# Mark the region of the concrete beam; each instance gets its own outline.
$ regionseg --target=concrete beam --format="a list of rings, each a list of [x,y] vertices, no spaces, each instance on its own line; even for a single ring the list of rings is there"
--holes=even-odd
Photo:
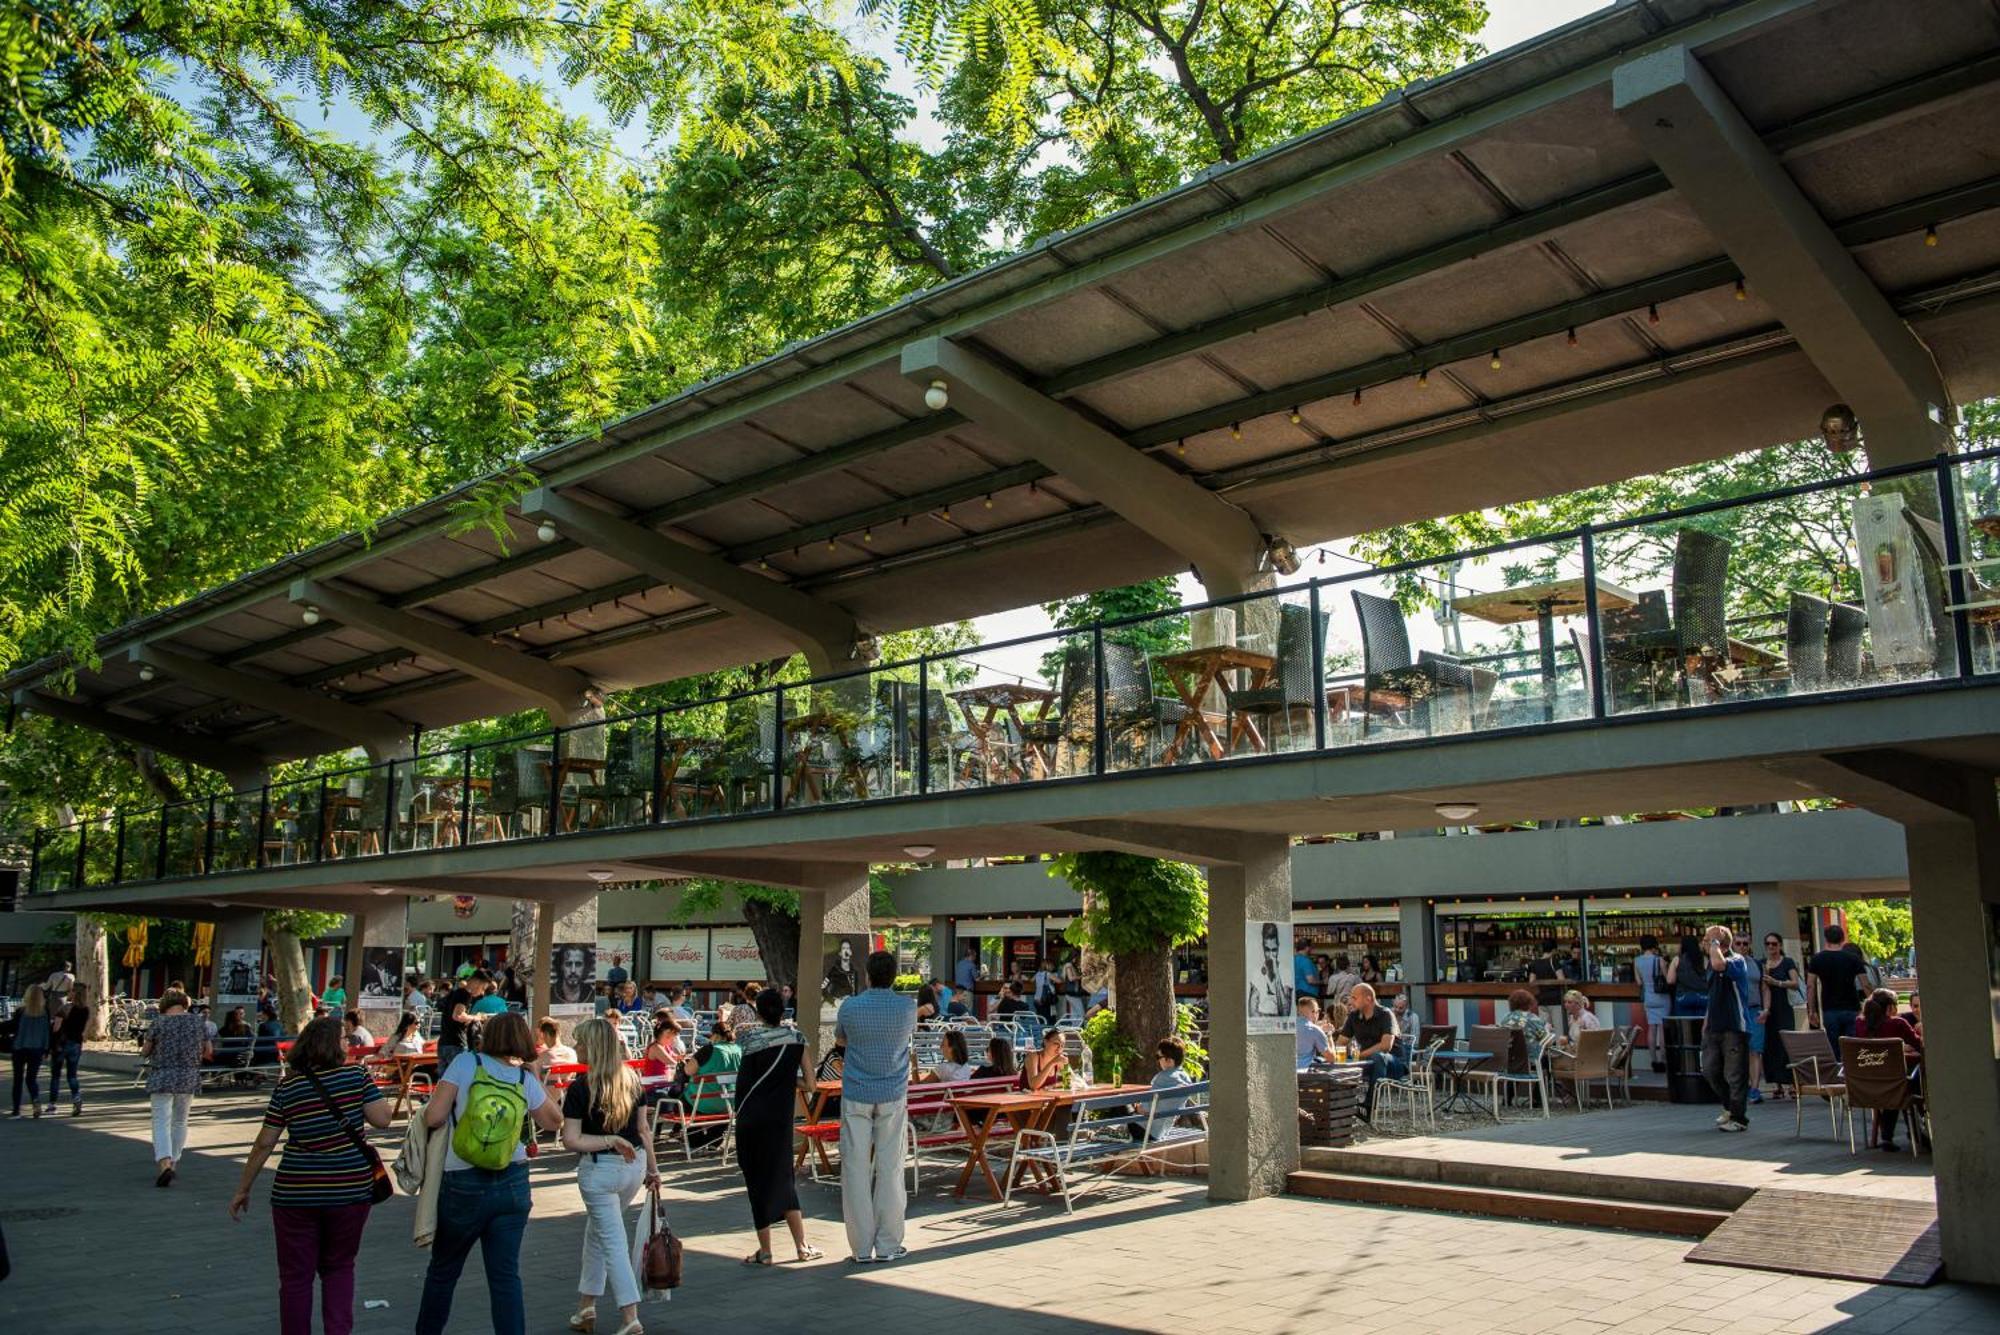
[[[536,702],[561,724],[586,708],[593,684],[581,674],[404,610],[389,607],[371,598],[310,579],[299,579],[290,586],[289,600],[301,606],[311,605],[349,625],[364,629],[400,646],[440,660],[465,673]]]
[[[1123,440],[960,345],[940,337],[926,337],[904,345],[900,364],[904,376],[922,384],[944,381],[954,409],[996,433],[1089,493],[1092,498],[1192,562],[1212,596],[1226,596],[1252,589],[1264,556],[1265,540],[1252,516],[1164,463],[1137,452]]]
[[[1192,826],[1162,825],[1141,821],[1113,820],[1052,823],[1042,827],[1070,839],[1084,838],[1107,849],[1205,865],[1241,863],[1245,858],[1246,835],[1232,830]]]
[[[563,534],[638,571],[694,592],[721,610],[771,628],[803,651],[815,673],[827,673],[847,667],[861,634],[851,614],[776,581],[662,535],[654,529],[585,504],[545,487],[526,493],[519,506],[526,517],[554,522]]]
[[[1688,46],[1674,44],[1617,67],[1613,79],[1614,110],[1741,269],[1747,282],[1776,309],[1802,348],[1861,420],[1872,464],[1881,465],[1924,460],[1951,446],[1947,423],[1951,402],[1934,360]]]
[[[129,651],[130,661],[153,667],[164,674],[220,696],[242,701],[367,750],[372,760],[409,746],[410,724],[392,715],[247,673],[143,642]]]
[[[259,786],[270,762],[262,753],[158,724],[111,713],[98,708],[32,690],[16,691],[13,701],[22,708],[140,747],[160,752],[224,774],[238,789]]]

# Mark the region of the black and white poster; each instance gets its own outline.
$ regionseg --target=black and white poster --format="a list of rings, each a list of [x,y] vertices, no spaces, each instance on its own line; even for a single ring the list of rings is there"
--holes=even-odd
[[[865,966],[872,938],[866,933],[830,934],[823,938],[824,963],[821,984],[822,1000],[837,1006],[840,1001],[857,994],[867,987]]]
[[[218,1003],[223,1013],[233,1006],[251,1006],[256,1002],[262,974],[262,953],[260,949],[231,948],[219,950],[216,976]]]
[[[1293,1033],[1296,1028],[1294,989],[1291,984],[1290,961],[1291,924],[1287,921],[1252,921],[1247,924],[1246,944],[1248,984],[1246,1032],[1253,1035]]]
[[[593,1013],[596,976],[596,942],[584,943],[557,943],[551,949],[551,1003],[548,1014],[553,1017],[588,1016]]]
[[[405,974],[407,951],[405,947],[366,947],[362,952],[362,964],[359,979],[359,993],[361,997],[399,1006],[404,992],[403,981]]]

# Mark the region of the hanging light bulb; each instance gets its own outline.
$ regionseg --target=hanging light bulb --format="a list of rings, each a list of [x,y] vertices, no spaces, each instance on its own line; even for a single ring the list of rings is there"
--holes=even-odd
[[[759,570],[767,571],[771,569],[768,559],[759,559]]]
[[[1186,457],[1186,441],[1184,437],[1177,442],[1176,451],[1178,456],[1182,457]]]
[[[1362,402],[1362,389],[1358,387],[1353,391],[1352,400],[1352,405],[1356,407],[1360,406]]]
[[[139,679],[143,682],[151,682],[155,677],[156,673],[152,665],[148,664],[142,664],[138,672]]]
[[[1660,316],[1657,303],[1650,303],[1648,309],[1648,324],[1657,326],[1660,322]]]
[[[544,519],[536,529],[536,534],[539,540],[545,544],[555,542],[559,536],[559,532],[553,521]]]
[[[1295,406],[1290,410],[1289,417],[1289,423],[1295,426],[1300,424],[1301,420],[1301,414],[1299,408]]]
[[[940,513],[941,519],[947,522],[951,521],[951,513],[949,505],[942,507]]]
[[[1734,299],[1740,302],[1747,300],[1747,292],[1745,282],[1740,276],[1736,281],[1734,287]]]
[[[924,399],[926,406],[933,411],[942,411],[949,405],[948,385],[944,380],[938,379],[931,382],[925,392]]]
[[[1417,379],[1417,384],[1419,388],[1427,388],[1429,383],[1427,369],[1420,369]]]
[[[1924,246],[1934,248],[1939,244],[1938,232],[1935,225],[1928,225],[1925,230],[1924,237]]]
[[[872,529],[865,529],[862,536],[864,544],[872,543]]]
[[[318,624],[321,618],[319,610],[314,606],[308,604],[302,608],[301,618],[304,624],[310,626]]]
[[[1242,431],[1240,422],[1232,422],[1230,429],[1231,439],[1240,441],[1242,438]]]
[[[829,538],[826,545],[828,552],[834,552],[836,549],[836,540]]]
[[[1575,328],[1572,327],[1567,330],[1566,339],[1567,346],[1572,347],[1578,346],[1578,337]]]
[[[1502,359],[1500,349],[1495,349],[1492,353],[1489,362],[1489,368],[1496,371],[1502,368]]]

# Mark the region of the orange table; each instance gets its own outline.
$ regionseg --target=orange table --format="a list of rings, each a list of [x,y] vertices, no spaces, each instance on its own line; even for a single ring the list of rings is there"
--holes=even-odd
[[[804,1127],[811,1127],[823,1123],[826,1104],[840,1093],[842,1083],[840,1079],[815,1079],[812,1084],[812,1096],[809,1101],[805,1085],[802,1081],[798,1089],[799,1105],[805,1120]],[[822,1136],[801,1134],[795,1156],[795,1169],[803,1164],[809,1152],[816,1153],[820,1168],[832,1175],[833,1167],[826,1150],[826,1141]]]
[[[966,1138],[967,1158],[955,1188],[955,1196],[963,1198],[976,1170],[982,1175],[996,1201],[1002,1198],[1003,1192],[986,1155],[986,1145],[1000,1119],[1008,1121],[1017,1137],[1024,1130],[1040,1129],[1055,1109],[1054,1093],[1000,1093],[968,1096],[954,1101],[953,1106]]]
[[[1056,696],[1054,691],[1021,683],[994,683],[953,692],[950,698],[959,704],[976,744],[987,783],[1003,778],[1013,781],[1046,775],[1053,767],[1053,757],[1044,753],[1038,745],[1025,742],[1023,760],[1032,760],[1039,774],[1029,774],[1022,763],[1009,763],[996,749],[994,731],[1002,716],[1012,722],[1014,735],[1025,737],[1025,723],[1042,721]],[[1024,720],[1020,712],[1024,705],[1038,706],[1032,718]],[[933,736],[943,721],[932,721]]]
[[[376,1060],[395,1067],[396,1092],[391,1112],[392,1118],[403,1116],[408,1110],[412,1081],[418,1070],[429,1068],[436,1079],[437,1054],[433,1051],[415,1054],[393,1054]]]
[[[1221,760],[1239,741],[1248,738],[1258,752],[1264,750],[1264,741],[1249,716],[1232,715],[1227,744],[1216,736],[1202,703],[1225,671],[1241,671],[1247,675],[1246,689],[1260,689],[1272,683],[1279,662],[1274,655],[1227,645],[1196,648],[1157,657],[1152,661],[1160,667],[1187,711],[1162,755],[1162,765],[1172,765],[1196,735],[1205,743],[1213,759]]]

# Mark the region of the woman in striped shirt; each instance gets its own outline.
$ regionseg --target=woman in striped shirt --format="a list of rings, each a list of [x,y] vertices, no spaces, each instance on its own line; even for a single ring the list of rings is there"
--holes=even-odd
[[[324,1335],[350,1335],[353,1323],[355,1259],[370,1209],[373,1165],[349,1133],[367,1125],[385,1129],[390,1124],[390,1106],[362,1067],[346,1064],[341,1020],[328,1016],[307,1023],[292,1048],[287,1075],[274,1090],[228,1212],[241,1221],[256,1177],[284,1133],[289,1137],[273,1183],[271,1199],[280,1284],[280,1335],[311,1335],[314,1275],[320,1276]]]

